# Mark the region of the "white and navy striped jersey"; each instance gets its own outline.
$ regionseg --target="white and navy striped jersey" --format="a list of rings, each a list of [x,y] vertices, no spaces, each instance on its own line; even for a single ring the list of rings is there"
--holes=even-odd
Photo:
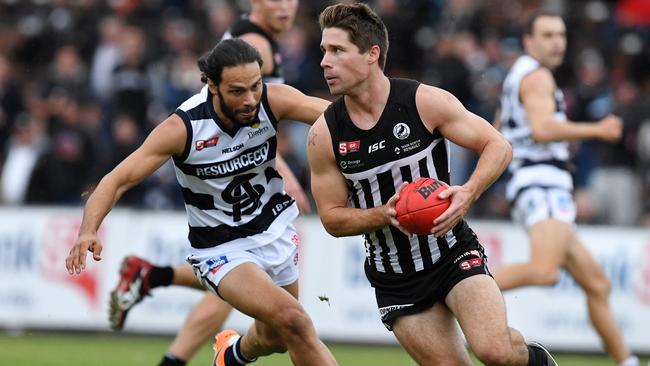
[[[283,191],[283,182],[275,167],[277,141],[276,136],[277,121],[269,108],[266,85],[263,85],[262,98],[257,116],[259,122],[249,127],[237,126],[232,130],[225,127],[214,110],[211,95],[206,85],[201,91],[184,102],[175,112],[185,123],[188,135],[185,150],[182,156],[173,158],[177,179],[182,189],[189,225],[189,240],[193,248],[201,249],[222,245],[244,250],[265,245],[275,240],[298,215],[298,210],[294,200]]]
[[[391,79],[390,95],[381,117],[371,130],[360,130],[350,119],[342,97],[334,101],[324,113],[331,136],[337,165],[347,182],[349,206],[362,209],[378,207],[386,203],[403,182],[409,182],[421,177],[431,177],[449,183],[448,142],[436,131],[430,133],[422,121],[416,108],[415,97],[419,82],[403,79]],[[391,274],[404,274],[429,269],[457,242],[457,235],[462,235],[465,229],[471,231],[463,221],[444,237],[437,239],[431,235],[414,236],[410,238],[391,225],[377,231],[364,234],[367,258],[366,267],[369,271]]]
[[[520,86],[523,78],[542,66],[539,62],[529,55],[522,55],[516,60],[503,83],[503,91],[501,99],[501,132],[513,147],[513,159],[509,167],[512,176],[508,183],[506,190],[506,195],[509,200],[514,200],[520,191],[531,186],[556,187],[571,190],[573,185],[568,162],[569,157],[568,142],[560,141],[537,143],[533,140],[531,128],[524,107],[520,98]],[[562,91],[557,87],[553,95],[556,105],[556,110],[554,115],[556,123],[564,123],[566,119],[566,108]]]

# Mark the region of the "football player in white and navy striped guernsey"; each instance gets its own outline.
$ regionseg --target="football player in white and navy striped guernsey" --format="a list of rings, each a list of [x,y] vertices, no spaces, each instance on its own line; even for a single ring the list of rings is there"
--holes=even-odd
[[[503,134],[513,146],[513,159],[509,168],[511,175],[507,185],[507,198],[511,201],[513,218],[527,230],[531,239],[531,254],[528,262],[502,267],[493,274],[502,291],[524,286],[537,285],[552,285],[558,280],[561,267],[567,270],[585,292],[590,318],[608,353],[621,366],[639,366],[639,361],[626,347],[608,301],[610,284],[604,272],[580,240],[575,231],[576,208],[572,197],[573,181],[569,158],[568,141],[595,138],[614,142],[621,137],[622,125],[620,118],[610,115],[597,122],[577,123],[567,119],[563,94],[555,83],[552,71],[562,63],[567,44],[565,23],[557,14],[541,11],[530,16],[524,38],[526,53],[515,61],[504,82],[498,123]]]
[[[251,14],[243,14],[224,34],[222,39],[237,38],[242,39],[257,49],[263,59],[262,74],[264,83],[284,83],[282,57],[279,51],[278,41],[281,35],[293,26],[298,6],[298,0],[251,0]],[[120,274],[117,286],[112,290],[109,311],[110,326],[115,330],[121,330],[131,309],[146,296],[151,296],[151,289],[174,285],[203,289],[196,279],[190,265],[160,266],[150,263],[144,259],[132,255],[125,258],[120,268]],[[198,302],[187,317],[180,330],[160,362],[158,366],[183,366],[188,363],[208,339],[214,335],[215,330],[220,329],[232,309],[229,305],[207,291],[203,299]],[[312,209],[309,199],[295,176],[281,156],[276,156],[277,170],[283,178],[285,191],[295,200],[301,212],[308,212]]]
[[[306,96],[288,85],[263,83],[261,73],[262,60],[255,48],[240,39],[229,39],[220,42],[197,62],[207,85],[200,92],[183,103],[175,112],[152,131],[140,147],[103,178],[86,203],[78,239],[65,260],[70,274],[84,270],[87,251],[92,251],[94,260],[99,260],[102,248],[97,231],[103,219],[124,192],[151,174],[166,161],[172,157],[183,194],[188,218],[190,250],[188,260],[202,285],[244,313],[255,318],[255,322],[242,338],[230,331],[218,339],[215,345],[215,365],[224,366],[242,365],[254,361],[257,357],[288,350],[294,363],[304,365],[335,365],[336,361],[317,336],[310,319],[298,301],[297,235],[291,223],[298,213],[294,200],[283,191],[282,180],[275,168],[276,146],[275,133],[278,121],[286,119],[312,123],[328,104],[325,100]]]
[[[388,33],[382,21],[366,4],[334,4],[320,14],[322,65],[331,94],[340,95],[309,130],[308,154],[312,175],[312,189],[325,229],[334,236],[364,235],[366,250],[365,273],[374,289],[381,320],[419,365],[472,365],[457,326],[457,320],[472,351],[483,363],[491,365],[555,365],[550,354],[537,344],[526,345],[521,334],[507,326],[505,306],[499,289],[489,273],[483,248],[463,218],[469,206],[504,170],[511,158],[511,150],[506,140],[484,120],[468,111],[448,92],[411,80],[387,78],[383,71],[388,47]],[[462,186],[452,186],[439,195],[451,198],[451,205],[434,223],[431,235],[407,235],[396,220],[395,204],[405,183],[421,177],[433,177],[449,183],[449,164],[446,138],[479,154],[477,166],[468,181]]]

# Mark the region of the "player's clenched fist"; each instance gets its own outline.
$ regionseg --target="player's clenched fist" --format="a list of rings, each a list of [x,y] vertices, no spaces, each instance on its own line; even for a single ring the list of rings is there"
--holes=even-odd
[[[93,259],[97,261],[101,260],[101,252],[103,247],[96,234],[86,234],[84,235],[80,235],[70,251],[66,259],[66,267],[70,275],[76,273],[78,274],[85,269],[86,263],[86,252],[90,250],[93,254]]]
[[[601,138],[604,140],[614,142],[619,140],[622,136],[623,124],[621,118],[613,115],[609,115],[598,122],[600,125],[602,134]]]

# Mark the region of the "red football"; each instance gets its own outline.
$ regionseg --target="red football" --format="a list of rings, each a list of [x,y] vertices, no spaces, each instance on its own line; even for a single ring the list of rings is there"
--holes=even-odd
[[[399,199],[396,204],[396,209],[397,213],[396,217],[401,226],[411,233],[419,235],[425,235],[429,234],[433,225],[433,221],[445,211],[449,207],[451,203],[450,199],[440,200],[437,195],[449,187],[446,183],[437,180],[433,178],[419,178],[413,182],[410,183],[401,191]]]

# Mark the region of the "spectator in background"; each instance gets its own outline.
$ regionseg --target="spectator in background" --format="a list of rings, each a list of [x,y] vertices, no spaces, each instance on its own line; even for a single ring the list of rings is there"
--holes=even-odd
[[[638,171],[640,163],[637,150],[638,130],[644,117],[650,118],[648,103],[639,94],[638,88],[628,80],[619,84],[615,92],[616,106],[616,113],[621,116],[623,123],[623,134],[621,140],[612,144],[599,143],[594,145],[593,153],[597,156],[598,162],[595,166],[586,186],[582,193],[578,213],[591,222],[627,226],[639,224],[643,205],[641,180]],[[612,190],[616,190],[617,194],[612,194]]]
[[[639,201],[642,210],[640,223],[646,226],[650,226],[650,77],[640,83],[633,100],[625,104],[625,110],[622,114],[625,128],[623,141],[625,151],[634,151],[635,160],[638,164],[636,167],[641,186],[641,197]],[[617,95],[621,95],[620,91]]]
[[[224,0],[208,1],[208,27],[213,36],[212,39],[220,39],[228,29],[235,21],[237,17],[236,12],[232,5],[230,5],[228,1]]]
[[[12,63],[0,51],[0,158],[4,156],[9,138],[12,133],[15,119],[18,114],[24,110],[24,105],[23,98],[21,94],[21,90],[14,77],[14,69]]]
[[[112,138],[113,144],[108,155],[108,158],[102,171],[111,171],[123,160],[139,147],[143,141],[138,124],[132,116],[124,114],[116,117],[112,124]],[[146,191],[146,184],[139,185],[124,193],[120,200],[120,204],[128,206],[138,207],[142,205],[142,200]]]
[[[130,26],[125,28],[121,41],[121,47],[122,59],[113,70],[112,77],[111,99],[112,108],[116,114],[123,114],[130,115],[137,123],[142,132],[146,130],[148,106],[151,100],[149,91],[151,87],[151,83],[149,66],[146,59],[146,36],[141,28],[134,26]]]
[[[53,62],[49,67],[47,82],[51,93],[53,89],[61,89],[68,93],[81,96],[87,94],[89,90],[88,75],[87,69],[80,56],[79,51],[74,45],[65,45],[56,50]]]
[[[198,37],[195,27],[189,20],[182,18],[173,18],[166,21],[164,27],[164,46],[167,51],[167,55],[154,65],[157,70],[155,82],[161,86],[153,89],[153,95],[160,105],[161,111],[161,118],[183,101],[193,95],[195,90],[200,88],[200,74],[196,67],[195,61],[197,57]]]
[[[8,149],[0,177],[0,189],[1,197],[0,202],[6,204],[15,205],[24,204],[30,179],[31,179],[33,170],[37,162],[46,148],[47,140],[45,139],[43,125],[39,125],[37,121],[30,116],[26,111],[17,116],[15,123],[13,125],[13,132],[10,139]]]
[[[567,113],[571,120],[591,122],[595,122],[614,112],[614,105],[613,92],[606,75],[602,57],[595,49],[587,48],[580,52],[576,62],[577,82],[567,90]],[[587,187],[594,171],[599,164],[601,156],[598,152],[600,142],[594,140],[572,141],[575,152],[573,159],[576,166],[575,183],[576,188],[579,192]]]
[[[96,46],[91,65],[90,74],[90,87],[94,95],[100,100],[102,104],[106,104],[110,101],[110,97],[112,88],[112,74],[114,70],[120,62],[122,56],[121,43],[121,39],[124,29],[124,25],[121,19],[111,15],[101,20],[99,27],[100,38],[99,42]]]
[[[92,142],[92,138],[81,121],[79,101],[74,97],[63,93],[59,90],[55,90],[55,95],[51,97],[52,111],[50,136],[51,140],[47,151],[43,153],[37,163],[31,178],[28,190],[27,203],[71,205],[77,205],[81,203],[83,194],[96,179],[94,146]]]
[[[470,79],[470,72],[463,59],[458,49],[458,37],[456,34],[444,33],[439,35],[439,39],[436,45],[432,50],[433,56],[427,63],[422,81],[427,84],[434,85],[448,91],[457,97],[463,105],[469,104],[471,98]]]

